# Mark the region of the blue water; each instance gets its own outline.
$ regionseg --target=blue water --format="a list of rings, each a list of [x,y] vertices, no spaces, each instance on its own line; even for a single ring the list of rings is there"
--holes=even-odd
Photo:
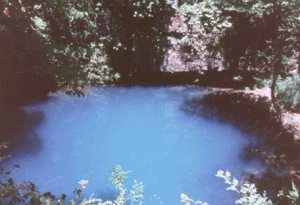
[[[31,155],[23,153],[27,146],[26,144],[15,153],[13,158],[5,163],[6,168],[18,163],[21,167],[18,172],[11,175],[17,182],[25,179],[34,183],[41,192],[50,191],[58,197],[63,193],[72,198],[75,187],[80,189],[79,180],[89,180],[83,196],[87,198],[92,194],[97,197],[107,200],[116,194],[115,188],[108,179],[113,166],[120,164],[125,171],[132,170],[125,182],[128,191],[133,184],[133,180],[142,181],[145,186],[145,204],[162,204],[175,205],[180,204],[180,194],[184,193],[195,200],[200,200],[213,204],[233,204],[237,197],[235,193],[225,190],[226,186],[223,180],[214,176],[219,169],[228,170],[239,179],[245,171],[262,170],[262,166],[257,161],[247,162],[243,161],[241,154],[245,146],[252,142],[243,133],[228,124],[207,121],[199,117],[184,113],[180,108],[185,98],[200,97],[205,92],[205,88],[169,87],[146,88],[140,87],[127,88],[113,87],[93,87],[88,90],[85,98],[78,98],[58,93],[54,94],[47,102],[22,108],[26,113],[41,112],[45,120],[33,130],[34,136],[41,139],[41,148],[39,152]],[[29,132],[28,137],[32,136]]]

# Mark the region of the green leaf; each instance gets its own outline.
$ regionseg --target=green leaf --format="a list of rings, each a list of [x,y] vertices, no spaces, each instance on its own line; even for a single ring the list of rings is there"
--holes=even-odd
[[[55,200],[56,197],[54,195],[50,195],[50,199],[53,200]]]
[[[36,189],[35,184],[31,183],[30,183],[31,187],[31,191],[35,191],[35,187]]]
[[[65,200],[66,199],[66,195],[64,194],[62,194],[61,197],[62,200]]]
[[[42,195],[46,197],[51,197],[51,192],[47,192]]]
[[[47,197],[46,196],[42,196],[38,199],[41,201],[46,201],[47,199]]]
[[[13,179],[11,178],[10,179],[9,177],[8,182],[11,187],[14,183]]]
[[[72,93],[73,92],[69,90],[67,91],[66,92],[67,95],[71,95]]]

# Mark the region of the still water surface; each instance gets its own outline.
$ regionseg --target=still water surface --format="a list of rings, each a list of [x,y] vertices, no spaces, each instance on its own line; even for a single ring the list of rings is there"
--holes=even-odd
[[[50,191],[58,197],[63,193],[73,197],[72,191],[76,188],[80,188],[79,180],[89,180],[84,196],[87,198],[94,193],[94,197],[98,197],[107,200],[116,195],[115,188],[108,179],[113,166],[120,164],[125,171],[132,170],[125,182],[127,190],[132,186],[134,180],[141,181],[145,184],[145,204],[160,204],[175,205],[180,204],[180,194],[184,193],[193,199],[207,202],[212,205],[223,204],[234,204],[237,195],[225,190],[226,186],[221,178],[214,177],[218,169],[229,170],[236,178],[241,178],[244,172],[250,172],[263,169],[259,163],[255,161],[245,162],[242,157],[243,148],[250,143],[252,139],[246,138],[243,133],[228,124],[207,121],[197,116],[186,114],[180,107],[185,99],[200,97],[207,90],[203,88],[173,87],[162,87],[150,88],[134,87],[130,88],[114,87],[92,87],[84,99],[55,93],[47,102],[22,108],[26,113],[41,111],[46,119],[32,131],[41,139],[42,149],[34,155],[22,154],[27,145],[18,151],[11,160],[5,163],[5,167],[9,167],[13,164],[18,164],[22,167],[11,176],[17,181],[27,180],[35,183],[41,192]]]

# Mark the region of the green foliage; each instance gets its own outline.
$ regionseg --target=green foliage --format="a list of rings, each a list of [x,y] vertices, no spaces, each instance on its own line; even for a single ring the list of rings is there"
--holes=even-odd
[[[139,204],[143,204],[142,203],[141,199],[143,198],[144,188],[144,184],[143,186],[142,182],[138,183],[136,182],[138,181],[134,180],[133,190],[130,191],[130,195],[125,197],[126,189],[124,189],[124,179],[127,178],[127,174],[132,171],[123,171],[120,165],[118,165],[114,167],[112,171],[111,177],[109,178],[115,186],[119,193],[116,198],[115,204],[119,205],[123,205],[126,204],[126,201],[131,201],[131,204],[133,204],[133,202],[139,202]]]
[[[284,74],[295,68],[295,65],[299,64],[299,40],[298,36],[300,32],[298,26],[300,22],[299,13],[299,1],[294,0],[290,1],[282,0],[269,1],[265,0],[233,1],[229,0],[223,1],[206,0],[193,4],[185,4],[178,8],[177,13],[183,17],[185,21],[189,26],[189,31],[181,40],[182,45],[188,45],[192,51],[198,55],[202,54],[215,60],[222,62],[225,68],[234,69],[246,69],[250,70],[255,69],[260,71],[264,74],[270,75],[275,73]],[[211,68],[215,68],[212,62]]]
[[[9,37],[11,33],[16,37],[10,42],[15,42],[15,46],[11,43],[5,45],[13,51],[9,53],[7,48],[3,50],[11,60],[3,59],[2,65],[11,71],[16,72],[11,66],[25,72],[12,61],[28,61],[28,71],[40,74],[50,74],[55,77],[60,87],[65,89],[68,94],[83,95],[82,90],[85,86],[104,83],[121,77],[112,71],[112,67],[123,74],[129,74],[132,70],[143,69],[160,69],[168,43],[166,33],[168,26],[169,20],[174,10],[172,6],[173,0],[134,0],[130,1],[124,0],[113,1],[109,0],[100,0],[96,1],[90,0],[24,0],[20,1],[6,0],[0,6],[0,11],[6,15],[0,15],[0,31],[6,29]],[[30,45],[24,46],[21,40]],[[28,38],[37,40],[28,42]],[[37,70],[30,69],[35,66]]]
[[[45,40],[38,35],[32,32],[27,32],[22,29],[24,28],[9,28],[4,25],[0,31],[0,36],[3,41],[5,41],[5,44],[2,43],[0,50],[2,54],[1,63],[1,74],[4,75],[8,73],[19,73],[17,72],[26,73],[30,72],[34,73],[39,72],[42,76],[49,72],[50,61],[46,54],[49,52],[49,47],[45,45]]]
[[[20,183],[16,184],[13,179],[8,177],[11,173],[17,171],[18,165],[14,165],[12,170],[4,173],[4,169],[0,168],[0,176],[4,174],[0,180],[0,202],[9,200],[9,205],[17,202],[20,203],[26,203],[34,205],[37,204],[41,204],[50,205],[57,204],[59,205],[66,204],[66,195],[62,194],[60,199],[48,192],[41,194],[33,183],[24,181]],[[114,202],[110,201],[105,201],[104,203],[102,199],[93,198],[93,195],[88,199],[79,200],[83,193],[88,183],[88,180],[82,180],[78,182],[81,186],[81,189],[76,189],[72,192],[75,194],[75,200],[72,199],[69,204],[92,205],[92,204],[105,205],[125,205],[128,200],[131,205],[135,202],[142,204],[143,195],[144,191],[144,186],[141,181],[138,183],[135,179],[134,182],[133,189],[131,190],[129,195],[125,195],[126,193],[126,189],[124,189],[124,179],[127,178],[127,175],[130,171],[127,172],[123,171],[120,165],[116,165],[118,166],[113,167],[112,173],[110,178],[109,178],[116,187],[117,191],[119,192]]]
[[[254,78],[256,82],[256,86],[259,88],[270,87],[272,83],[272,80],[271,79],[257,78],[256,77]]]
[[[128,173],[132,172],[130,171],[123,171],[120,165],[118,165],[112,168],[111,177],[109,178],[115,186],[118,192],[119,192],[114,201],[105,201],[104,203],[102,199],[93,198],[93,196],[92,196],[88,199],[83,199],[85,200],[79,202],[78,204],[83,205],[90,205],[94,204],[103,205],[125,205],[127,201],[129,201],[131,205],[135,202],[142,204],[143,195],[144,191],[144,186],[141,181],[139,184],[135,179],[134,182],[133,189],[131,190],[129,195],[126,195],[126,189],[124,189],[124,181],[127,177]],[[83,180],[79,182],[80,185],[81,183],[83,190],[88,182],[88,181],[84,180]],[[73,203],[71,200],[71,204],[74,204],[74,200]],[[79,195],[80,193],[81,189],[80,191],[79,189]],[[75,198],[79,198],[79,196]]]
[[[178,10],[178,14],[184,17],[184,20],[189,24],[191,35],[183,35],[182,42],[183,47],[188,46],[187,52],[182,48],[184,58],[189,55],[192,51],[200,69],[204,67],[207,69],[218,69],[221,64],[215,65],[214,61],[221,61],[224,69],[229,69],[235,74],[239,69],[260,71],[263,76],[272,77],[271,92],[271,100],[276,111],[277,118],[280,122],[281,116],[280,107],[275,96],[275,91],[278,75],[286,76],[290,71],[295,70],[300,63],[300,43],[299,36],[300,12],[299,10],[300,2],[296,0],[276,0],[272,1],[266,0],[257,0],[237,1],[227,0],[223,1],[205,0],[199,3],[182,5]],[[204,59],[199,58],[201,55],[213,59],[203,66]]]
[[[271,205],[273,204],[269,198],[268,199],[267,195],[265,191],[262,195],[257,191],[255,184],[253,184],[245,182],[241,187],[242,188],[238,188],[238,180],[234,178],[231,182],[231,175],[227,170],[224,174],[224,171],[220,170],[219,170],[216,176],[224,179],[226,184],[227,184],[231,185],[225,190],[231,190],[236,192],[239,193],[240,197],[235,203],[237,204],[250,205]]]
[[[292,180],[292,188],[291,192],[289,189],[286,194],[283,190],[280,191],[278,195],[280,196],[287,197],[289,200],[290,198],[291,204],[291,205],[295,205],[299,204],[299,190],[296,186],[294,182]]]
[[[45,38],[48,39],[49,44],[53,49],[49,55],[51,56],[53,66],[51,70],[56,76],[62,87],[66,89],[68,94],[76,94],[79,96],[83,94],[81,91],[85,86],[102,83],[118,78],[117,75],[111,74],[111,70],[107,65],[108,60],[103,47],[103,42],[107,39],[101,40],[99,37],[99,31],[97,27],[97,20],[99,17],[97,4],[92,1],[57,1],[49,0],[47,1],[41,1],[36,10],[36,18],[33,20],[36,26],[36,31]]]
[[[223,56],[217,55],[223,50],[220,44],[220,40],[225,33],[228,28],[232,27],[232,23],[230,21],[230,17],[222,15],[222,11],[220,10],[218,1],[204,0],[205,1],[198,2],[194,4],[184,4],[177,9],[177,15],[181,16],[188,25],[188,30],[180,40],[179,42],[183,56],[183,59],[186,60],[190,58],[190,54],[192,54],[194,59],[198,65],[200,69],[207,67],[208,68],[215,68],[217,67],[216,63],[224,60]],[[208,65],[203,64],[203,60],[200,55],[204,53],[205,59],[211,61]]]
[[[9,204],[21,203],[26,204],[24,203],[34,204],[54,204],[54,202],[57,202],[58,204],[62,204],[66,197],[66,195],[62,194],[61,198],[57,198],[49,192],[47,192],[43,194],[40,193],[37,188],[34,184],[30,182],[26,182],[25,180],[20,183],[16,184],[12,178],[8,178],[8,177],[11,173],[12,172],[16,172],[19,167],[19,165],[14,165],[13,169],[4,173],[4,169],[0,167],[0,177],[1,175],[0,184],[0,202],[5,201],[9,201],[8,205]]]
[[[103,39],[99,38],[99,31],[97,27],[97,19],[100,17],[97,11],[97,5],[92,1],[84,1],[50,0],[42,1],[38,0],[34,1],[18,1],[8,0],[1,4],[0,9],[5,15],[0,16],[0,33],[6,43],[1,48],[5,58],[1,58],[1,70],[15,75],[19,72],[27,72],[36,73],[40,75],[50,75],[55,77],[58,82],[60,87],[64,88],[68,94],[72,94],[83,95],[82,90],[84,86],[88,86],[97,83],[103,83],[117,78],[118,76],[111,73],[111,69],[107,65],[108,58],[103,48]]]
[[[66,203],[66,195],[62,194],[60,199],[48,192],[41,194],[33,183],[24,181],[16,185],[13,179],[8,177],[11,173],[16,171],[19,165],[14,165],[12,170],[4,173],[4,169],[0,168],[0,175],[3,175],[0,181],[0,203],[4,200],[9,200],[9,204],[19,203],[40,204],[50,205],[55,204],[61,205]],[[93,198],[93,194],[89,199],[78,200],[83,193],[89,181],[83,180],[77,183],[81,184],[81,189],[75,189],[74,193],[76,200],[71,200],[69,204],[91,205],[95,204],[100,205],[125,205],[127,201],[132,205],[135,202],[142,204],[144,190],[144,186],[142,182],[138,182],[134,179],[134,184],[129,195],[125,195],[127,190],[124,187],[125,180],[131,171],[123,171],[120,165],[118,165],[112,168],[110,179],[115,186],[118,192],[119,192],[114,201],[104,201],[101,199]],[[245,205],[273,205],[272,201],[267,196],[266,191],[262,194],[258,193],[256,186],[253,184],[246,182],[240,187],[238,187],[238,180],[234,178],[231,181],[231,174],[227,171],[218,170],[216,176],[224,179],[229,186],[226,190],[231,190],[239,193],[240,197],[235,203]],[[292,181],[292,191],[280,191],[278,196],[285,197],[290,200],[292,205],[297,205],[299,198],[299,190]],[[180,197],[183,204],[188,205],[192,204],[209,205],[207,202],[195,201],[182,193]],[[1,144],[0,149],[7,148],[6,144]]]
[[[11,157],[11,155],[3,156],[2,157],[2,153],[3,149],[7,149],[8,145],[8,142],[2,142],[0,145],[0,154],[1,152],[0,159],[0,163],[4,160]],[[0,171],[0,173],[1,175],[2,173]],[[0,170],[2,171],[4,170]]]
[[[251,183],[246,182],[240,187],[238,187],[238,180],[234,177],[231,181],[231,176],[230,172],[226,171],[226,172],[219,170],[216,175],[216,176],[224,179],[226,184],[230,185],[229,186],[226,190],[230,190],[238,193],[240,197],[238,200],[236,200],[235,204],[250,205],[273,205],[273,203],[267,196],[267,194],[265,190],[262,195],[257,190],[256,185]],[[295,205],[298,204],[299,198],[299,190],[294,183],[293,181],[292,184],[292,191],[287,191],[287,193],[286,193],[282,190],[280,191],[278,195],[282,197],[284,197],[290,200],[291,204],[291,205]],[[208,203],[199,201],[194,202],[194,200],[189,198],[186,194],[181,194],[181,202],[185,204],[186,205],[190,205],[191,203],[205,205],[209,205]]]
[[[279,102],[287,108],[297,112],[300,112],[300,78],[299,74],[295,74],[291,76],[284,79],[282,79],[280,78],[277,84],[276,91],[276,92],[278,96]]]
[[[167,0],[134,0],[128,1],[124,0],[120,0],[116,3],[108,0],[102,0],[99,7],[99,10],[102,14],[100,19],[97,20],[101,22],[99,26],[102,30],[100,34],[102,38],[106,38],[107,42],[104,44],[109,56],[111,59],[111,66],[122,75],[126,77],[132,72],[139,70],[159,70],[164,57],[165,49],[168,43],[166,33],[168,26],[169,20],[173,12],[171,5],[171,1]]]

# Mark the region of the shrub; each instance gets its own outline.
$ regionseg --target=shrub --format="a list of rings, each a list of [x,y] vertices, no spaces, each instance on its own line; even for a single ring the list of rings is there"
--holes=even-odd
[[[291,76],[286,78],[283,80],[280,78],[278,81],[276,89],[276,92],[280,103],[288,109],[290,109],[297,112],[300,112],[300,78],[299,74],[295,74]]]
[[[231,181],[231,176],[230,172],[226,171],[225,174],[223,170],[219,170],[216,175],[216,176],[224,179],[225,183],[229,185],[230,186],[225,189],[227,190],[231,190],[236,192],[240,195],[239,199],[235,201],[235,204],[250,205],[273,205],[273,203],[267,196],[267,194],[265,190],[261,195],[257,190],[256,185],[251,183],[246,182],[240,187],[238,187],[238,180],[234,177]],[[293,181],[292,184],[292,191],[283,192],[285,191],[281,190],[278,194],[278,196],[283,197],[289,199],[291,205],[295,205],[299,204],[299,190],[294,183]],[[189,198],[186,194],[181,194],[181,202],[185,204],[186,205],[190,205],[191,203],[203,205],[209,205],[208,203],[199,201],[194,202],[194,200]]]
[[[255,87],[254,88],[258,87],[257,88],[271,87],[272,81],[270,78],[264,78],[254,77],[254,79],[256,83]]]
[[[0,202],[6,199],[9,201],[9,205],[16,203],[37,204],[42,204],[51,205],[56,204],[61,205],[66,204],[66,195],[62,194],[60,198],[57,198],[49,192],[41,194],[33,183],[24,181],[17,184],[14,183],[13,179],[8,177],[12,171],[16,171],[19,165],[14,165],[14,168],[10,171],[4,172],[3,168],[0,168],[0,175],[4,175],[4,177],[0,178]],[[118,194],[114,201],[104,201],[98,198],[93,198],[93,195],[88,199],[79,200],[79,197],[83,194],[88,182],[87,180],[82,180],[78,182],[81,186],[81,189],[75,189],[74,194],[76,195],[75,200],[71,200],[68,204],[72,205],[76,204],[83,205],[124,205],[129,203],[131,205],[135,202],[142,204],[142,202],[144,191],[144,186],[142,182],[138,183],[135,179],[134,184],[130,193],[126,195],[126,189],[124,189],[124,181],[130,171],[123,171],[120,165],[113,167],[111,176],[109,179],[115,186],[118,192]],[[231,190],[239,193],[240,197],[235,203],[245,205],[273,205],[272,201],[267,196],[266,191],[261,194],[257,191],[256,185],[246,182],[240,187],[238,187],[238,180],[234,178],[231,181],[231,172],[219,170],[216,175],[216,176],[224,179],[229,186],[226,190]],[[296,205],[299,201],[299,190],[292,181],[292,191],[280,191],[278,196],[284,197],[290,200],[291,205]],[[183,193],[181,195],[181,202],[186,205],[194,204],[209,205],[207,202],[195,201]],[[7,148],[7,143],[0,144],[0,150]],[[4,158],[0,158],[1,163]]]
[[[17,203],[30,204],[36,205],[37,204],[42,204],[51,205],[56,204],[60,205],[65,204],[66,195],[62,194],[60,198],[58,198],[49,192],[44,193],[40,193],[34,183],[28,182],[24,180],[20,183],[16,184],[12,178],[8,178],[11,172],[16,172],[20,165],[14,165],[12,169],[8,171],[0,167],[0,204],[4,201],[10,205]],[[123,171],[120,165],[116,165],[112,170],[111,177],[109,178],[115,186],[118,192],[115,202],[107,201],[103,202],[103,200],[91,197],[90,198],[79,201],[80,196],[84,193],[83,189],[85,189],[88,182],[87,180],[82,180],[78,182],[81,186],[81,189],[76,189],[72,192],[76,195],[75,200],[71,200],[69,204],[74,205],[72,204],[89,205],[95,204],[102,205],[125,205],[128,200],[131,205],[135,202],[142,204],[142,200],[144,191],[144,186],[142,182],[138,182],[134,180],[133,190],[130,190],[130,194],[125,195],[126,193],[126,189],[124,189],[124,179],[127,178],[127,174],[131,171]],[[3,149],[7,149],[7,142],[0,143],[0,163],[7,158],[12,156],[2,156]]]
[[[20,183],[15,184],[12,178],[7,177],[12,171],[16,171],[19,166],[14,164],[14,168],[10,171],[4,173],[4,169],[0,168],[0,175],[5,174],[0,181],[0,202],[2,203],[3,200],[8,201],[9,205],[15,204],[16,202],[25,204],[34,204],[32,205],[40,204],[51,205],[56,204],[61,205],[66,204],[93,205],[91,204],[104,205],[125,205],[128,200],[131,205],[135,202],[142,204],[142,200],[144,191],[144,186],[141,181],[139,184],[135,179],[134,181],[135,183],[132,190],[130,190],[130,194],[125,195],[126,193],[126,189],[124,189],[124,180],[127,176],[128,172],[123,171],[120,165],[113,167],[112,173],[110,179],[115,186],[118,191],[118,195],[114,201],[103,201],[102,199],[94,198],[93,199],[93,195],[88,199],[79,200],[80,196],[85,192],[83,191],[88,183],[88,180],[82,180],[78,182],[81,186],[81,189],[75,189],[74,193],[76,199],[69,202],[71,203],[66,203],[66,195],[62,194],[60,199],[48,192],[41,194],[33,183],[24,181]]]
[[[2,151],[1,150],[6,149],[7,149],[8,142],[3,142],[0,144],[0,163],[4,160],[11,157],[10,155],[4,156],[2,156]]]

